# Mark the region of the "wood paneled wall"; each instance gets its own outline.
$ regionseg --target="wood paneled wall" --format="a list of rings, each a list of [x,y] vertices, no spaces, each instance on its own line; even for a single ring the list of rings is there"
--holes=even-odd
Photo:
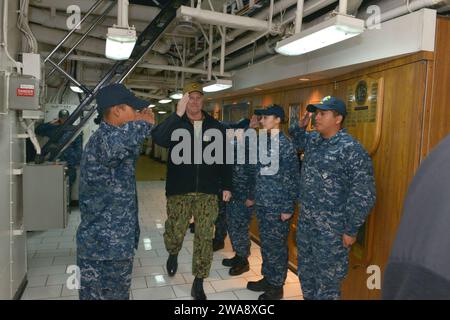
[[[312,101],[319,101],[323,96],[332,95],[339,97],[346,101],[347,88],[363,77],[384,78],[384,112],[382,118],[381,142],[378,149],[372,156],[375,171],[377,190],[377,201],[368,221],[368,231],[367,260],[361,260],[351,253],[349,274],[343,285],[343,299],[378,299],[381,294],[381,290],[369,290],[366,285],[368,275],[366,271],[368,265],[377,265],[384,270],[401,216],[404,198],[410,183],[420,163],[437,143],[450,133],[450,19],[438,17],[437,28],[436,49],[435,53],[423,52],[386,62],[377,66],[364,69],[335,78],[296,86],[260,91],[256,94],[231,97],[218,103],[223,104],[230,104],[234,102],[250,101],[251,109],[275,103],[284,106],[286,114],[289,114],[288,105],[296,103],[304,106]],[[295,224],[289,239],[291,265],[296,266]],[[257,238],[257,225],[253,222],[251,230]]]

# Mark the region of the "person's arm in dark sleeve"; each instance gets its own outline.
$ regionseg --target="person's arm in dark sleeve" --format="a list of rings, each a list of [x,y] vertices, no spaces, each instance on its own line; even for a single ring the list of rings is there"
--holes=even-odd
[[[105,138],[102,147],[102,151],[103,157],[100,159],[105,166],[112,167],[117,167],[123,161],[131,157],[137,157],[139,154],[139,149],[144,141],[144,139],[150,135],[153,125],[141,120],[129,122],[122,127],[114,134]]]
[[[298,123],[293,123],[289,128],[289,134],[292,138],[292,143],[293,141],[294,146],[297,150],[304,151],[306,148],[311,135],[311,134],[307,132],[305,128],[300,127]]]
[[[227,140],[225,128],[222,125],[220,129],[223,139],[223,150],[223,164],[220,165],[220,172],[221,190],[226,191],[232,191],[232,180],[233,168],[233,164],[228,164],[227,161],[227,152],[229,151],[227,147]]]
[[[346,221],[344,233],[352,237],[356,237],[359,229],[363,224],[375,203],[376,195],[375,180],[373,171],[373,167],[371,159],[365,150],[361,147],[357,147],[352,149],[347,159],[347,171],[350,178],[350,187],[345,207]]]
[[[171,138],[172,134],[175,129],[180,128],[182,118],[175,113],[177,112],[173,112],[172,114],[161,123],[156,126],[152,131],[152,137],[155,143],[165,148],[169,148],[171,144]]]
[[[299,179],[299,162],[297,154],[294,148],[293,144],[287,141],[283,141],[280,145],[280,166],[279,171],[282,176],[281,186],[282,190],[280,193],[281,200],[280,202],[283,206],[282,213],[288,213],[293,214],[295,209],[295,204],[297,200]]]
[[[56,125],[51,123],[42,123],[36,127],[35,132],[38,135],[43,137],[47,137],[51,138],[51,137],[56,131]]]

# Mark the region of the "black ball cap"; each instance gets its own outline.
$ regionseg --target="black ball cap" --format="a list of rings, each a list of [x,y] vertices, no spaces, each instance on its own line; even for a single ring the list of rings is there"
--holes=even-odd
[[[125,104],[131,107],[136,110],[140,110],[144,109],[148,107],[150,103],[147,101],[136,97],[133,92],[128,89],[122,84],[117,83],[106,86],[100,89],[96,97],[97,105],[97,110],[99,114],[103,114],[105,110],[111,107],[118,105]]]

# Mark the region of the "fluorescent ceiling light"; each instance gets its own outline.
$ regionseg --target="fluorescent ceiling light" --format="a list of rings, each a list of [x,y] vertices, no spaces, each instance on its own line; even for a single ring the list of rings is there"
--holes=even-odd
[[[183,94],[182,93],[177,91],[177,92],[172,93],[170,96],[170,98],[177,100],[180,100],[183,96]]]
[[[364,20],[338,14],[332,18],[316,25],[304,31],[278,42],[275,49],[277,53],[290,56],[299,55],[319,49],[353,37],[361,34],[364,30]]]
[[[158,111],[158,114],[165,114],[168,112],[164,111]],[[157,224],[157,228],[162,228],[162,225],[161,224]]]
[[[166,104],[172,102],[172,99],[165,98],[167,99],[162,99],[158,101],[158,102],[162,104]]]
[[[115,60],[125,60],[130,57],[136,43],[137,38],[135,28],[123,28],[113,27],[108,29],[105,51],[105,56],[110,59]]]
[[[83,93],[83,90],[77,86],[73,85],[71,85],[70,88],[73,92],[79,93]]]
[[[232,87],[232,80],[218,79],[208,83],[203,87],[203,91],[206,92],[215,92],[224,90],[228,89]]]
[[[149,108],[153,108],[157,105],[154,104],[151,104],[147,107]]]

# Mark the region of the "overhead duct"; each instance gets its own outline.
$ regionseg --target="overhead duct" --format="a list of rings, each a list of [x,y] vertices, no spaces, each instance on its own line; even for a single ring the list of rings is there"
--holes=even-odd
[[[88,12],[92,5],[92,0],[77,0],[75,4],[73,0],[60,0],[56,1],[52,0],[30,0],[30,5],[40,8],[45,8],[60,11],[67,12],[68,7],[75,5],[79,7],[82,13]],[[147,6],[139,5],[135,5],[131,4],[129,7],[129,14],[130,20],[150,21],[153,20],[160,11],[160,9],[156,7]],[[105,10],[108,5],[109,5],[110,1],[104,1],[104,3],[100,5],[94,13],[95,14],[99,14]],[[117,7],[107,14],[110,17],[117,17]]]
[[[42,27],[46,27],[62,31],[65,33],[67,32],[66,17],[59,15],[51,15],[49,11],[45,10],[37,9],[33,9],[30,17],[30,21],[35,25],[39,25]],[[87,39],[95,38],[96,39],[102,40],[106,39],[107,27],[103,25],[99,25],[90,32]],[[162,39],[156,43],[152,49],[152,50],[157,52],[163,54],[167,53],[170,49],[170,45],[167,40]],[[78,30],[74,32],[81,35],[85,33],[91,23],[92,23],[92,16],[87,18],[88,21],[82,25],[82,29]],[[112,24],[117,21],[109,19],[114,22]],[[104,51],[103,53],[100,55],[104,55]],[[58,39],[62,39],[62,37]]]
[[[309,0],[304,7],[304,16],[310,15],[338,1],[336,0]],[[231,53],[255,41],[261,37],[262,33],[253,33],[242,39],[240,39],[232,43],[230,47],[233,47],[233,51],[229,49],[227,50],[226,55]],[[297,0],[282,0],[275,3],[273,11],[274,16],[278,15],[282,11],[291,7],[297,3]],[[208,48],[193,57],[186,64],[187,66],[191,66],[208,54]],[[248,31],[245,30],[234,30],[227,34],[226,39],[229,42]],[[262,19],[267,19],[270,13],[270,8],[266,8],[252,17]],[[221,41],[213,42],[213,51],[221,47]],[[291,11],[295,17],[295,8]],[[282,21],[286,21],[285,17]],[[252,34],[254,38],[252,40]]]

